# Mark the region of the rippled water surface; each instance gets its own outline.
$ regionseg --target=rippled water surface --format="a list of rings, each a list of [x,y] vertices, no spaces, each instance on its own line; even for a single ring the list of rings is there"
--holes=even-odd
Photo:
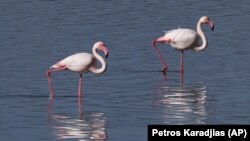
[[[147,140],[147,124],[250,124],[250,96],[249,92],[250,76],[250,50],[249,45],[250,27],[250,2],[246,0],[240,1],[225,1],[207,2],[198,0],[172,1],[159,0],[151,1],[147,0],[142,2],[137,1],[93,0],[75,1],[59,0],[27,0],[13,1],[5,0],[0,3],[0,58],[1,62],[0,85],[0,140],[24,140],[28,141],[41,140],[100,140],[117,141]],[[208,47],[205,51],[201,52],[186,51],[184,55],[185,70],[183,83],[180,83],[179,60],[180,53],[166,45],[159,45],[159,48],[170,66],[166,77],[160,73],[161,65],[159,60],[151,46],[151,40],[162,35],[164,31],[180,27],[196,28],[197,21],[202,15],[207,15],[215,22],[215,29],[212,33],[207,26],[203,28],[209,42]],[[53,63],[67,56],[77,52],[91,52],[92,45],[99,40],[104,41],[110,52],[107,71],[103,75],[85,74],[83,85],[83,99],[77,98],[78,75],[70,72],[59,72],[52,75],[55,94],[54,100],[49,100],[49,90],[45,72]]]

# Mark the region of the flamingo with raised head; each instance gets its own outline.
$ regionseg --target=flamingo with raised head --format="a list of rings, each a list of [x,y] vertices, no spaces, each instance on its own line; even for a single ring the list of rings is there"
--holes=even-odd
[[[204,16],[200,18],[197,24],[197,32],[191,29],[183,28],[174,29],[166,32],[165,35],[158,38],[152,41],[153,48],[155,49],[159,57],[162,64],[162,68],[161,71],[165,74],[168,67],[166,62],[160,52],[156,45],[158,43],[167,43],[169,44],[174,48],[181,51],[180,67],[180,71],[182,74],[183,77],[184,68],[183,59],[183,54],[184,50],[193,49],[191,50],[198,51],[202,51],[205,49],[206,49],[208,41],[202,29],[202,25],[207,24],[211,27],[212,31],[214,30],[214,24],[212,20],[207,16]],[[182,80],[184,79],[182,78],[181,78]]]
[[[46,72],[48,80],[50,91],[50,97],[53,98],[54,96],[51,80],[50,75],[52,74],[51,73],[64,70],[69,70],[73,72],[79,73],[80,77],[79,80],[78,93],[78,97],[82,97],[82,74],[88,72],[92,72],[96,74],[100,74],[106,71],[107,65],[106,61],[97,53],[97,50],[100,50],[104,52],[106,59],[108,56],[109,51],[108,50],[103,42],[100,41],[95,43],[92,49],[92,53],[94,54],[84,53],[77,53],[73,55],[69,56],[62,60],[51,66],[49,70]],[[97,60],[100,61],[101,65],[102,65],[101,68],[97,68],[96,66]]]

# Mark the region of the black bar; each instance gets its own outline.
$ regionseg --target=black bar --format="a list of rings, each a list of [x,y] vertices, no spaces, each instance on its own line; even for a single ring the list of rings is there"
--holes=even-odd
[[[218,140],[243,141],[250,140],[250,125],[148,125],[148,141],[155,141],[179,139],[196,139],[213,141]]]

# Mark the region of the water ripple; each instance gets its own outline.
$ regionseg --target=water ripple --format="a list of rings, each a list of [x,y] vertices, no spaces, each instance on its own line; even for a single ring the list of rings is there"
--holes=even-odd
[[[206,85],[202,83],[197,83],[199,84],[191,84],[186,86],[178,85],[162,85],[154,89],[154,106],[161,107],[163,111],[163,117],[164,123],[169,123],[167,124],[174,123],[182,124],[195,123],[203,124],[205,123],[206,115],[207,115],[205,105],[204,105],[206,101],[207,95],[207,87]]]

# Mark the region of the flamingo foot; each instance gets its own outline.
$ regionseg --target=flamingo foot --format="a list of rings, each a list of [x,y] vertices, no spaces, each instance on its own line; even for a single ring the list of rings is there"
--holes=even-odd
[[[50,93],[49,99],[52,100],[54,100],[54,94],[52,93]]]
[[[78,93],[78,98],[82,98],[82,93]]]
[[[161,70],[162,73],[166,74],[167,68],[168,67],[164,65]]]

